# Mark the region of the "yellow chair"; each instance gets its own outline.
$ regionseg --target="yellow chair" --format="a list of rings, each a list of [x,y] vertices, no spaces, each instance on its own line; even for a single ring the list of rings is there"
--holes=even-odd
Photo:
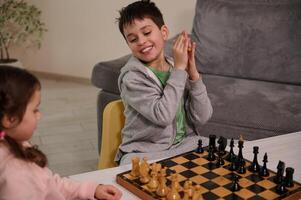
[[[124,109],[124,108],[123,104],[121,100],[117,100],[111,102],[107,104],[104,110],[103,115],[102,136],[100,155],[98,165],[98,169],[102,169],[109,168],[117,166],[118,165],[114,162],[114,158],[118,148],[121,142],[121,131],[124,126],[124,124],[125,118],[123,113]]]

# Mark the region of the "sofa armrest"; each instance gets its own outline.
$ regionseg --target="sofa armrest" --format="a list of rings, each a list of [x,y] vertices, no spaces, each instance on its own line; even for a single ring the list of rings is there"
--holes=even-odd
[[[127,55],[113,60],[102,62],[100,62],[95,65],[92,72],[91,81],[93,85],[106,91],[112,92],[118,94],[119,94],[119,91],[117,83],[118,77],[120,73],[120,69],[124,66],[130,57],[130,54]]]

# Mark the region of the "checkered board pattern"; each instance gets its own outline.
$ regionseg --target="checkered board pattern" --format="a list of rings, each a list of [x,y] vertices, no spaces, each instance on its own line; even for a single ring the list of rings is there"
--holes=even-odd
[[[276,192],[276,185],[273,181],[273,179],[277,174],[271,170],[269,177],[262,177],[255,173],[248,171],[244,174],[238,174],[237,172],[233,172],[227,169],[227,167],[230,163],[225,160],[225,165],[218,168],[215,165],[215,161],[211,162],[206,159],[207,155],[207,148],[204,148],[205,152],[201,154],[194,152],[189,152],[157,162],[167,167],[167,186],[170,186],[171,182],[171,174],[176,172],[178,175],[179,184],[181,185],[179,193],[182,198],[184,195],[183,189],[184,183],[188,179],[192,181],[194,186],[197,184],[201,186],[201,191],[203,198],[212,200],[219,199],[237,199],[235,200],[244,199],[252,200],[271,199],[301,199],[301,183],[295,182],[293,188],[287,188],[287,192],[281,195]],[[146,200],[161,199],[154,191],[150,191],[146,185],[141,183],[138,178],[133,178],[130,174],[130,170],[117,175],[117,183],[118,183],[142,199]],[[239,178],[239,184],[241,188],[238,192],[232,192],[231,189],[232,177],[233,173],[237,174]],[[251,163],[252,162],[246,160],[246,170]]]

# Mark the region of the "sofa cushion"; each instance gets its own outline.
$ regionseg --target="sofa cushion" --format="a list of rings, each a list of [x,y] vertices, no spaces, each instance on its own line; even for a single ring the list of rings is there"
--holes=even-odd
[[[201,72],[205,73],[272,81],[301,84],[301,0],[197,0],[195,15],[193,24],[192,37],[197,43],[197,64]]]
[[[213,116],[207,125],[214,124],[221,127],[222,132],[211,132],[216,134],[220,134],[224,132],[225,128],[224,126],[233,127],[241,131],[240,135],[250,131],[258,135],[251,136],[247,139],[254,139],[298,131],[301,131],[301,108],[300,104],[301,100],[301,87],[299,86],[262,81],[249,80],[215,75],[203,75],[203,79],[207,87],[207,89],[213,108]],[[234,130],[228,129],[234,132]]]

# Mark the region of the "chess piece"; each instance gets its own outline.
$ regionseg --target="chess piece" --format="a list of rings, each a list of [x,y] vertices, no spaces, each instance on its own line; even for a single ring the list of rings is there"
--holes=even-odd
[[[165,169],[161,169],[159,174],[158,177],[159,184],[157,190],[156,189],[156,194],[161,197],[165,197],[168,193],[169,190],[167,186],[166,185],[166,167]]]
[[[218,154],[218,158],[216,162],[216,166],[217,168],[224,165],[225,164],[224,160],[222,156],[223,153],[219,150]]]
[[[238,145],[239,151],[238,153],[236,166],[238,171],[238,173],[242,174],[246,173],[245,164],[244,158],[243,157],[242,150],[244,146],[243,147],[244,142],[241,134],[240,136],[240,140],[239,138]]]
[[[140,175],[140,179],[139,179],[141,183],[145,184],[149,182],[150,180],[149,173],[150,167],[149,169],[149,164],[147,163],[147,159],[145,158],[143,158],[143,160],[141,164],[140,165],[139,169]]]
[[[139,177],[140,173],[139,172],[139,168],[140,158],[138,157],[133,157],[132,160],[132,169],[130,173],[131,176],[135,177]]]
[[[235,174],[234,173],[232,178],[231,191],[233,192],[238,191],[242,188],[241,187],[238,182],[239,182],[239,177]]]
[[[147,186],[151,191],[155,191],[158,187],[159,184],[158,179],[158,175],[156,171],[152,170],[151,173],[151,177],[149,183],[148,182]]]
[[[180,187],[179,184],[177,177],[177,174],[172,174],[171,180],[172,179],[171,189],[168,193],[166,197],[167,199],[168,200],[180,200],[181,198],[178,192]]]
[[[161,175],[165,177],[166,177],[166,173],[167,167],[162,167],[160,171],[160,175]]]
[[[260,166],[258,162],[257,156],[259,152],[258,150],[259,148],[258,146],[254,146],[253,148],[253,152],[254,156],[253,161],[249,167],[249,169],[248,167],[249,171],[254,172],[259,172],[260,168]]]
[[[209,146],[209,149],[207,159],[209,161],[214,161],[216,158],[216,156],[215,156],[213,148],[215,148],[213,146]]]
[[[151,170],[155,172],[157,175],[158,173],[161,169],[162,167],[160,163],[153,163],[150,168],[151,168]]]
[[[176,188],[178,191],[180,188],[180,186],[178,181],[178,177],[177,173],[173,173],[175,174],[171,174],[171,183],[172,187]]]
[[[276,192],[280,194],[283,194],[287,192],[287,190],[285,186],[285,182],[283,181],[281,181],[276,187]]]
[[[236,162],[236,156],[235,156],[233,157],[232,157],[230,161],[230,166],[229,164],[228,168],[230,171],[235,171],[237,169]]]
[[[269,176],[269,172],[267,168],[267,164],[266,164],[268,161],[268,157],[266,152],[263,159],[263,163],[264,163],[260,170],[259,175],[264,177]]]
[[[202,141],[200,138],[198,141],[198,146],[196,152],[199,153],[203,153],[204,151],[203,147],[202,146]]]
[[[228,154],[225,159],[226,160],[230,162],[233,160],[231,159],[236,157],[236,155],[234,153],[233,149],[234,145],[234,139],[232,138],[230,142],[230,150]]]
[[[184,195],[183,200],[190,200],[192,198],[189,197],[188,190],[186,189],[184,189]]]
[[[241,163],[240,163],[238,168],[237,171],[239,174],[245,174],[246,173],[245,162],[244,160],[241,160]]]
[[[218,150],[221,155],[224,156],[226,153],[225,148],[226,150],[227,143],[227,139],[225,137],[221,136],[220,136],[217,142],[219,145]]]
[[[208,152],[210,149],[211,146],[214,154],[217,150],[216,147],[216,135],[209,135],[209,147]]]
[[[240,164],[242,160],[244,160],[242,152],[242,150],[244,146],[243,147],[244,142],[242,137],[240,134],[240,138],[238,142],[238,146],[239,150],[237,158],[237,164],[239,165]]]
[[[196,185],[195,188],[192,198],[192,200],[203,200],[203,198],[201,193],[201,189],[200,185]]]
[[[284,171],[285,167],[285,163],[279,160],[277,167],[277,173],[275,177],[274,178],[274,182],[278,184],[282,182],[283,180]]]
[[[193,190],[192,181],[188,180],[186,182],[185,180],[184,187],[184,195],[183,200],[190,200],[192,198],[194,190],[193,192]]]
[[[292,187],[294,186],[293,177],[294,172],[294,168],[288,167],[286,169],[286,175],[284,180],[286,188],[287,187]]]

